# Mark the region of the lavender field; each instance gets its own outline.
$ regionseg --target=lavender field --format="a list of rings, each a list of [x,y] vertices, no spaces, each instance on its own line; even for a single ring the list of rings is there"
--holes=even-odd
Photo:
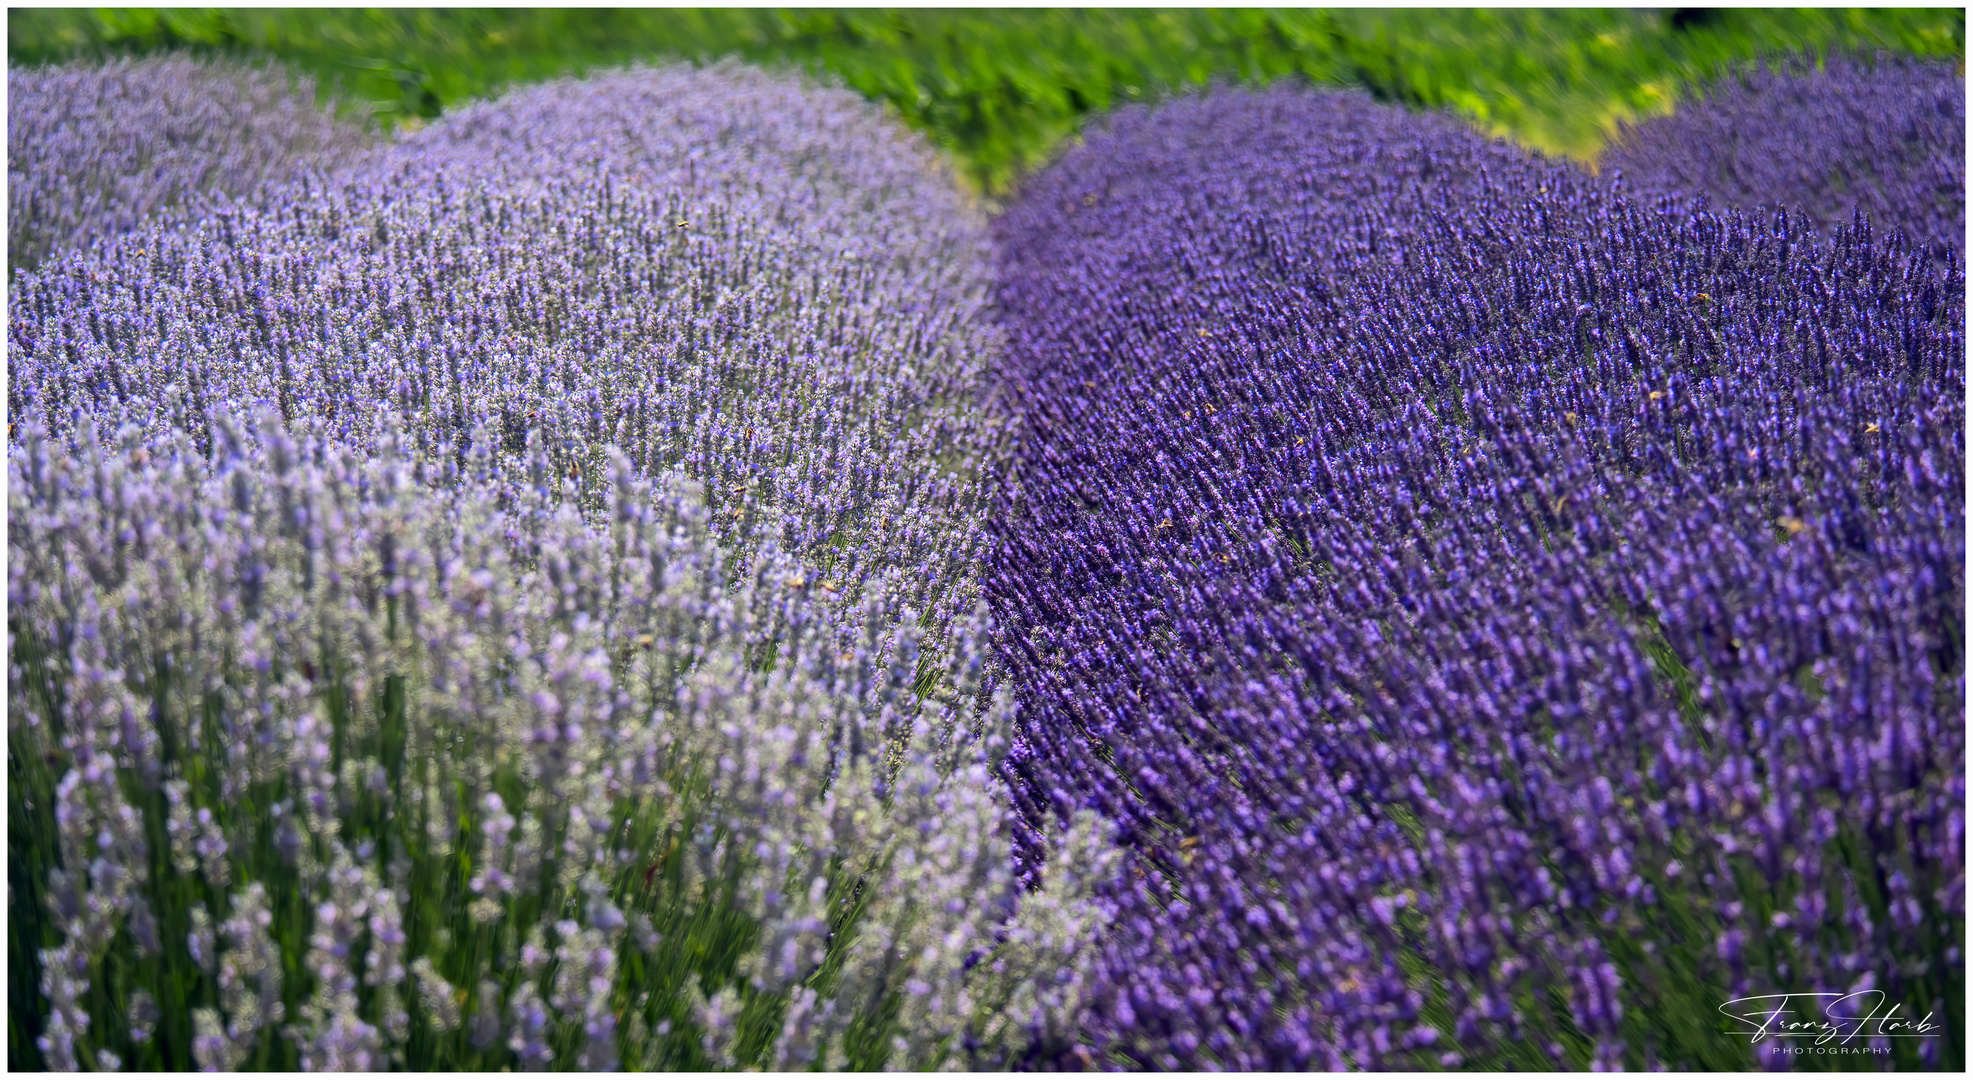
[[[626,69],[519,89],[386,140],[334,116],[279,71],[163,59],[10,73],[8,408],[9,1066],[21,1069],[1957,1069],[1964,1066],[1964,80],[1951,63],[1843,57],[1747,70],[1666,117],[1625,129],[1594,171],[1485,138],[1457,119],[1303,85],[1214,90],[1110,113],[991,219],[924,139],[851,92],[735,64]],[[1895,1010],[1818,1054],[1742,1021],[1781,993],[1815,1016],[1840,994]]]

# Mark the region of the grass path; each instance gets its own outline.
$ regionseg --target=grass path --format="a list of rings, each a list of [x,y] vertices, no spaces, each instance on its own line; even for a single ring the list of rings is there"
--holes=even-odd
[[[182,48],[273,55],[313,74],[325,87],[338,82],[389,126],[421,123],[460,102],[498,92],[503,87],[638,59],[743,57],[756,63],[800,65],[889,104],[951,154],[977,189],[1003,197],[1092,114],[1220,79],[1265,82],[1296,74],[1320,83],[1364,86],[1384,100],[1454,109],[1489,130],[1543,151],[1591,160],[1620,121],[1668,111],[1683,83],[1759,55],[1836,48],[1964,56],[1964,15],[1957,9],[1700,10],[1146,10],[390,9],[386,10],[44,9],[9,13],[9,62],[33,63],[85,54]]]

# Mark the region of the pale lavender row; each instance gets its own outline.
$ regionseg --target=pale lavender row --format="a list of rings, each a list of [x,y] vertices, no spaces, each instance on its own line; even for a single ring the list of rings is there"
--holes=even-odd
[[[40,412],[58,434],[77,412],[203,432],[203,415],[222,401],[274,403],[287,418],[320,417],[339,438],[364,439],[380,407],[403,416],[417,445],[463,444],[482,421],[509,454],[539,430],[555,461],[555,491],[591,504],[607,446],[618,446],[645,476],[676,465],[706,484],[720,534],[739,548],[756,535],[824,560],[843,593],[891,563],[911,566],[918,607],[941,624],[971,604],[954,589],[974,550],[973,474],[993,435],[975,412],[993,334],[983,316],[988,272],[982,223],[952,187],[933,152],[848,91],[813,92],[792,80],[731,66],[634,71],[531,88],[459,113],[342,171],[307,176],[239,203],[207,205],[202,220],[133,234],[20,277],[9,324],[12,410]]]
[[[1021,720],[1010,774],[1036,824],[1086,806],[1120,822],[1133,867],[1082,1018],[1098,1052],[1145,1067],[1747,1067],[1752,1059],[1714,1038],[1717,1004],[1734,994],[1876,986],[1921,1012],[1964,972],[1952,929],[1963,916],[1963,273],[1862,229],[1823,242],[1783,221],[1647,211],[1580,173],[1352,94],[1228,92],[1121,115],[1037,183],[997,226],[1009,339],[1006,378],[1026,434],[985,578]]]
[[[1600,165],[1607,172],[1619,172],[1643,196],[1704,194],[1716,205],[1748,209],[1779,206],[1808,215],[1824,238],[1862,209],[1882,233],[1902,230],[1943,264],[1949,253],[1965,262],[1965,78],[1960,66],[1949,62],[1882,55],[1869,62],[1835,55],[1817,65],[1801,60],[1735,74],[1701,90],[1695,100],[1682,102],[1673,115],[1623,129]]]
[[[283,179],[307,162],[336,160],[363,151],[372,141],[357,124],[336,119],[333,107],[318,107],[313,81],[273,68],[176,56],[61,68],[8,69],[9,267],[33,266],[48,256],[131,231],[151,216],[193,196],[244,194],[266,181]]]
[[[221,413],[211,462],[186,433],[150,440],[85,423],[67,448],[26,419],[9,460],[9,617],[23,654],[43,659],[13,667],[10,737],[59,771],[51,802],[19,827],[58,861],[31,917],[58,940],[19,962],[40,991],[40,1046],[51,1069],[110,1068],[155,1037],[208,1071],[240,1068],[285,1039],[305,1070],[357,1071],[405,1061],[415,1016],[420,1029],[491,1064],[598,1069],[663,1062],[677,1000],[622,965],[642,953],[646,971],[697,961],[659,932],[649,869],[683,852],[680,904],[737,909],[759,934],[723,940],[744,953],[739,973],[714,984],[672,981],[709,1056],[731,1066],[736,1022],[774,1009],[779,1032],[765,1059],[780,1068],[845,1063],[845,1029],[895,998],[896,1064],[995,1063],[1063,1010],[1057,1001],[1091,921],[1085,880],[1108,856],[1085,826],[1076,870],[1014,915],[1001,787],[993,772],[1007,712],[980,699],[985,626],[969,617],[942,659],[927,657],[904,590],[875,583],[848,613],[809,567],[768,546],[740,571],[717,549],[700,489],[674,473],[646,482],[619,453],[603,478],[604,529],[545,496],[546,454],[536,442],[512,469],[489,449],[415,451],[387,421],[372,447],[353,448],[266,410],[251,427]],[[376,755],[385,687],[408,681],[400,755]],[[854,890],[860,904],[853,944],[831,936],[849,925],[830,897]],[[624,819],[656,812],[663,828],[634,842]],[[843,961],[839,978],[812,980],[826,950]],[[533,896],[545,897],[536,924],[519,915]],[[364,817],[365,802],[383,807],[387,829]]]
[[[92,978],[155,987],[118,927],[143,925],[156,891],[117,869],[146,852],[143,836],[118,834],[116,858],[84,859],[100,811],[127,824],[119,792],[176,787],[153,752],[177,717],[115,722],[165,656],[185,683],[224,691],[226,746],[268,750],[204,770],[233,787],[173,799],[222,857],[197,870],[219,898],[254,849],[223,805],[292,766],[313,849],[284,857],[307,883],[312,984],[287,987],[289,1026],[221,976],[221,1008],[194,1014],[200,1065],[233,1066],[286,1037],[307,1066],[361,1068],[403,1051],[414,1014],[442,1031],[472,1017],[475,1051],[506,1045],[522,1064],[663,1060],[671,997],[616,1013],[603,993],[630,950],[670,951],[620,896],[564,923],[514,927],[497,970],[438,939],[400,941],[336,915],[413,896],[415,882],[371,848],[330,842],[368,774],[322,769],[320,713],[333,696],[309,658],[347,656],[347,701],[368,702],[391,675],[412,686],[406,755],[448,777],[412,800],[463,790],[501,828],[437,837],[474,858],[473,925],[496,923],[513,881],[626,882],[657,857],[589,836],[563,876],[544,870],[529,823],[606,822],[643,791],[668,816],[715,774],[705,813],[734,837],[692,867],[690,888],[738,867],[761,943],[738,976],[788,1008],[769,1060],[842,1062],[842,1029],[909,985],[895,1060],[923,1065],[1018,1047],[1030,1026],[1058,1027],[1089,904],[1061,887],[1009,920],[1001,788],[985,765],[958,752],[997,713],[979,694],[976,604],[982,474],[1001,436],[976,408],[996,338],[983,319],[989,275],[983,231],[928,149],[853,96],[733,67],[637,71],[515,92],[332,173],[316,172],[54,260],[16,279],[9,327],[15,516],[48,535],[14,554],[16,615],[53,654],[46,697],[96,709],[27,734],[64,762],[63,879],[43,898],[64,939],[41,954],[48,1060],[88,1062],[117,1024],[84,1015]],[[820,959],[836,886],[897,915],[868,914],[834,991],[792,984]],[[742,1014],[737,984],[700,987],[691,1012],[708,1056],[729,1061]],[[331,958],[369,948],[385,959],[367,1000]],[[518,754],[526,798],[488,801],[492,775]],[[548,929],[580,964],[541,970]],[[228,952],[263,949],[252,928],[226,932]],[[1083,828],[1089,870],[1103,867],[1099,834]],[[237,891],[224,904],[246,920],[257,900]]]

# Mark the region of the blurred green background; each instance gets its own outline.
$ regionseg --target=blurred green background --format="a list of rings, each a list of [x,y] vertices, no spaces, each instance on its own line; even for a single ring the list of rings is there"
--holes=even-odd
[[[1668,111],[1683,88],[1738,61],[1807,50],[1889,50],[1964,59],[1963,9],[1343,10],[1292,9],[1029,10],[512,9],[9,9],[9,63],[30,64],[87,56],[179,49],[277,57],[335,86],[386,127],[428,120],[455,103],[496,93],[506,85],[643,59],[742,57],[760,63],[796,65],[886,102],[952,154],[963,175],[988,195],[1004,195],[1093,112],[1214,81],[1263,82],[1298,73],[1319,83],[1362,86],[1386,101],[1458,110],[1484,128],[1547,152],[1592,160],[1618,121]]]

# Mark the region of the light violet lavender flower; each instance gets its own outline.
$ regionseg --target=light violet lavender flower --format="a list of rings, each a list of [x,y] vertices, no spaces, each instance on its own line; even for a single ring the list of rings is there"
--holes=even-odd
[[[171,212],[192,197],[247,194],[266,182],[285,179],[308,161],[327,162],[365,151],[371,141],[360,126],[334,118],[335,102],[319,105],[312,80],[276,67],[173,56],[34,69],[8,68],[9,268],[30,267],[51,255],[130,232],[161,212]]]

